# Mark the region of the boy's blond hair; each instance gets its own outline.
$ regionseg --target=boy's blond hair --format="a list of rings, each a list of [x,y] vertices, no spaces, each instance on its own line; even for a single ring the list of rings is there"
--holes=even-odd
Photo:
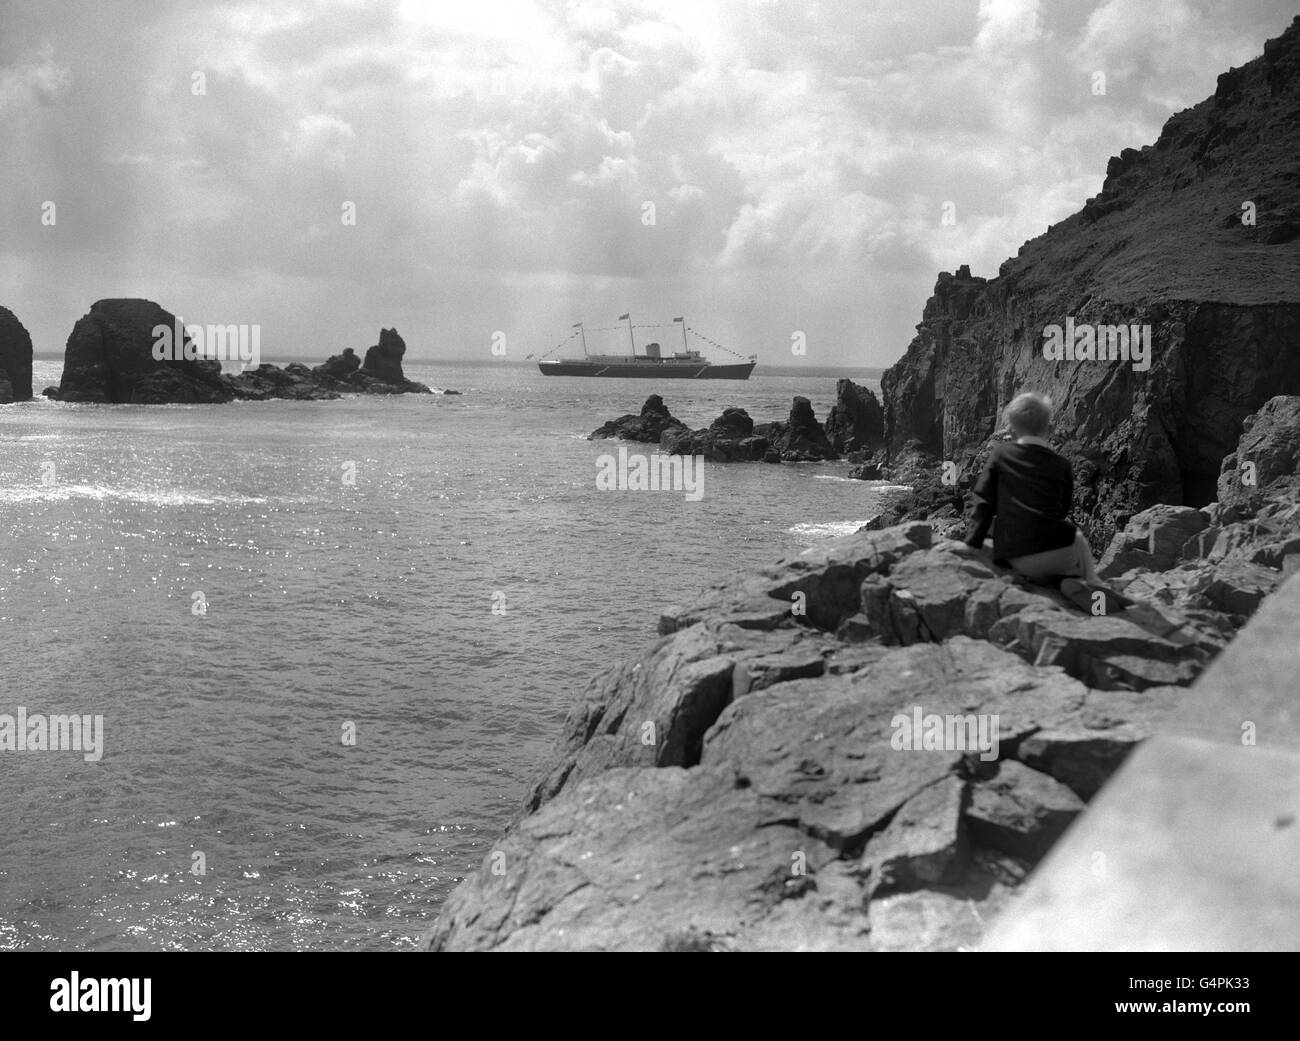
[[[1004,421],[1015,436],[1044,436],[1050,428],[1053,412],[1051,401],[1047,396],[1031,392],[1018,394],[1004,409]]]

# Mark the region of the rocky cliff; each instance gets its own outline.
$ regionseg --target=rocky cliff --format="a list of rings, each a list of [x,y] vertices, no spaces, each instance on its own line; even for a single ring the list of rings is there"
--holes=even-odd
[[[1156,143],[1111,158],[1102,191],[1077,213],[1028,243],[990,279],[972,276],[966,267],[940,276],[906,355],[881,378],[886,438],[894,453],[909,445],[958,463],[966,478],[977,467],[1004,405],[1020,390],[1046,391],[1056,404],[1058,446],[1076,465],[1076,517],[1101,546],[1134,513],[1157,502],[1201,506],[1214,499],[1221,461],[1236,443],[1243,419],[1273,395],[1300,393],[1300,17],[1283,35],[1267,44],[1262,57],[1220,76],[1214,96],[1168,120]],[[1149,327],[1149,368],[1143,360],[1094,360],[1088,354],[1120,354],[1119,325],[1127,333]],[[1044,357],[1045,329],[1073,324],[1083,356]]]
[[[454,892],[425,942],[430,950],[950,950],[976,947],[988,922],[1132,750],[1176,709],[1189,686],[1280,583],[1300,572],[1300,397],[1278,397],[1249,419],[1222,471],[1223,501],[1200,508],[1164,504],[1134,516],[1107,553],[1109,573],[1136,602],[1118,614],[1081,610],[1050,587],[1033,585],[923,522],[865,531],[725,582],[662,615],[659,643],[593,680],[573,705],[561,739],[530,790],[520,819],[485,854],[483,865]]]

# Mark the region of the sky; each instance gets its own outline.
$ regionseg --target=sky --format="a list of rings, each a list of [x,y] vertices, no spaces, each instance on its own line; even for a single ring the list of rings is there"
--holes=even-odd
[[[645,327],[681,316],[707,337],[767,365],[887,366],[903,354],[938,274],[965,264],[982,276],[1100,190],[1108,156],[1153,142],[1167,116],[1212,94],[1218,73],[1256,57],[1297,12],[1286,0],[895,0],[498,0],[238,3],[0,0],[0,300],[29,328],[37,352],[61,351],[74,322],[100,297],[145,296],[192,323],[260,325],[263,359],[314,359],[377,342],[380,326],[399,329],[411,360],[523,358],[551,350],[584,321],[590,349],[620,349],[619,314]],[[637,342],[679,343],[672,327],[637,329]]]

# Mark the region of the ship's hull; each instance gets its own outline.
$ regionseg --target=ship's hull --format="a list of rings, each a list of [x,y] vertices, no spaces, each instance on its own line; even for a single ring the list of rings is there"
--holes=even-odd
[[[747,380],[757,363],[752,361],[734,364],[682,363],[661,361],[653,359],[611,363],[576,360],[543,361],[538,364],[542,375],[615,378],[678,379],[714,379]]]

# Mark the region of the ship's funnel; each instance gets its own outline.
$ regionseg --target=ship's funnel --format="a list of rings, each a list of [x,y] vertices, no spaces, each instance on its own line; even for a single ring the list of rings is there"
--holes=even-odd
[[[654,343],[650,343],[645,346],[645,352],[647,357],[658,359],[661,357],[660,352],[660,344],[656,342]]]

